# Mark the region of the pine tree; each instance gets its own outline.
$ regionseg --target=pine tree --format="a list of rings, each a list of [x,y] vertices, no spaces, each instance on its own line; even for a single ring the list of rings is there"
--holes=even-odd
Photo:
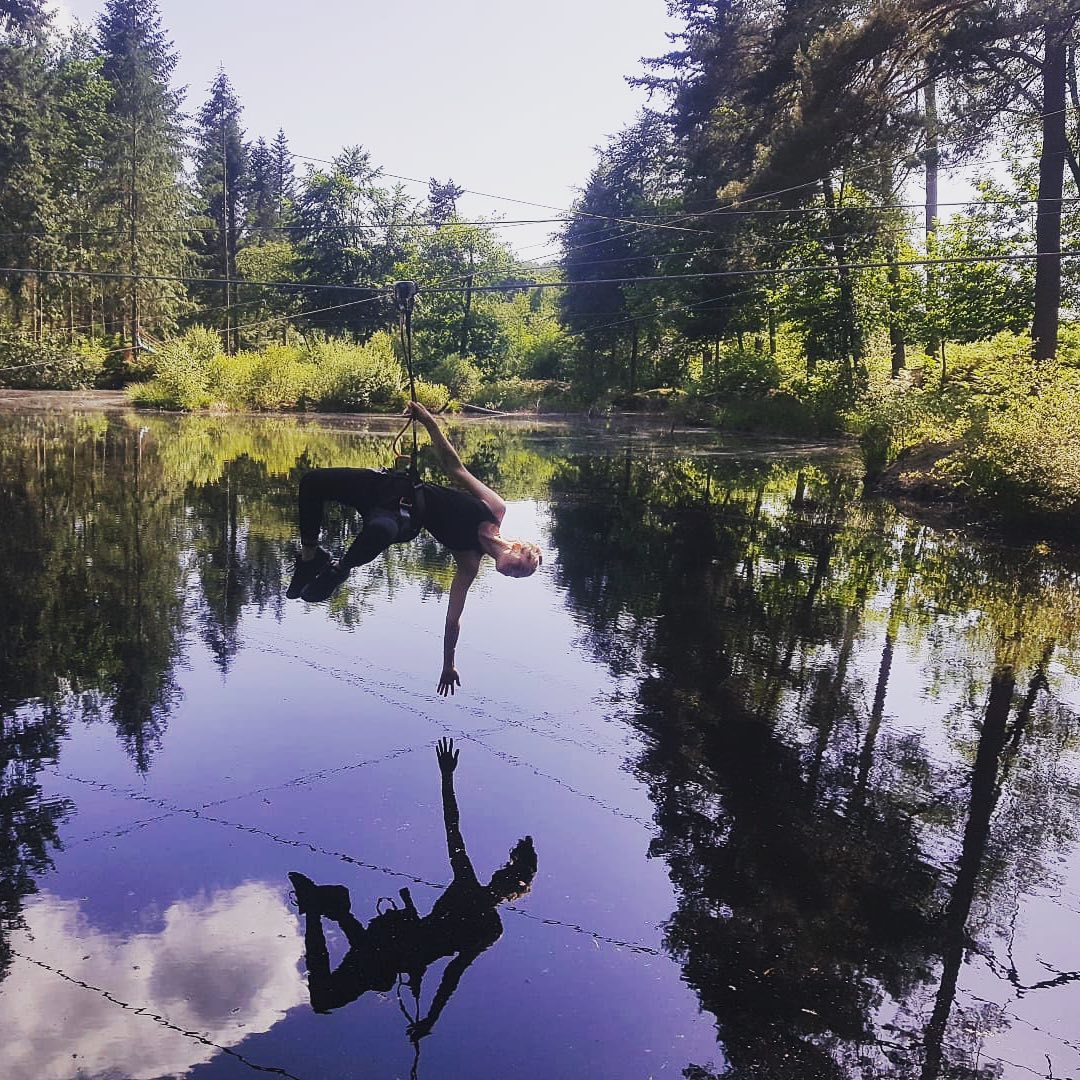
[[[42,265],[44,234],[50,230],[53,212],[47,165],[51,150],[53,100],[50,83],[48,39],[49,19],[41,0],[23,0],[5,5],[0,19],[0,233],[0,257],[5,265],[25,271],[6,276],[4,283],[10,303],[11,317],[19,325],[33,309],[33,328],[40,330],[40,289],[35,275],[27,271]]]
[[[278,200],[275,181],[274,158],[265,140],[261,137],[248,148],[249,161],[247,186],[245,200],[248,227],[253,238],[260,243],[270,239],[278,223]]]
[[[248,154],[240,124],[242,109],[224,70],[220,70],[211,87],[210,96],[198,112],[195,142],[196,175],[195,190],[198,207],[203,220],[198,250],[201,266],[209,276],[222,279],[222,327],[229,352],[239,348],[233,328],[235,322],[233,309],[234,289],[230,282],[236,279],[236,255],[241,243],[244,219],[243,202],[249,178]]]
[[[277,202],[275,226],[281,228],[288,224],[291,220],[296,197],[295,173],[293,159],[284,130],[279,129],[270,148],[272,164],[273,189]]]
[[[138,347],[140,326],[148,325],[160,332],[170,329],[182,301],[182,289],[174,282],[140,280],[141,275],[174,276],[180,273],[185,261],[185,196],[180,181],[183,147],[182,94],[169,86],[178,59],[164,32],[155,0],[108,0],[97,24],[98,44],[103,60],[102,73],[112,87],[98,189],[98,208],[113,229],[113,246],[105,252],[105,268],[131,276],[122,286],[110,289],[106,298],[106,320],[111,330],[121,331],[134,350]]]
[[[307,294],[307,308],[313,312],[312,323],[329,329],[349,331],[361,341],[386,324],[390,303],[378,300],[381,288],[406,253],[404,228],[413,211],[400,190],[390,191],[377,185],[380,170],[371,165],[370,155],[357,145],[341,151],[328,170],[310,169],[296,203],[297,243],[303,271],[310,279],[328,287]],[[369,284],[373,287],[366,294],[355,287]]]
[[[444,184],[433,177],[429,179],[428,210],[428,216],[430,221],[437,226],[445,224],[453,220],[457,213],[457,201],[465,191],[450,178]]]
[[[102,60],[95,53],[91,37],[80,27],[61,43],[56,53],[53,82],[55,107],[52,121],[53,147],[50,157],[50,186],[54,203],[55,234],[50,255],[55,266],[67,270],[95,269],[103,246],[102,223],[95,211],[96,192],[107,124],[107,112],[112,90],[101,73]],[[93,337],[98,324],[94,300],[100,293],[100,283],[92,277],[61,277],[50,281],[50,323],[64,326],[72,339],[77,329]]]

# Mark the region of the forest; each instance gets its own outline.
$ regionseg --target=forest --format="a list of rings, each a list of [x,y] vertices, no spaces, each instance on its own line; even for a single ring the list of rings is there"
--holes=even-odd
[[[135,404],[168,408],[395,410],[406,386],[390,284],[407,277],[421,285],[414,323],[419,396],[438,409],[466,403],[494,410],[661,409],[676,419],[792,435],[857,435],[868,471],[917,494],[976,500],[1005,513],[1071,518],[1080,508],[1080,332],[1075,309],[1080,127],[1076,0],[907,0],[839,6],[808,0],[761,5],[728,0],[668,0],[680,29],[627,77],[648,94],[638,118],[603,144],[573,206],[550,221],[562,251],[554,262],[522,261],[492,219],[464,220],[456,208],[464,188],[433,176],[422,199],[355,145],[322,162],[294,153],[286,132],[246,132],[240,92],[221,69],[202,102],[189,102],[172,84],[178,58],[153,0],[106,0],[94,26],[60,32],[42,0],[5,0],[0,18],[0,386],[126,386]],[[938,195],[959,172],[979,178],[960,203]]]

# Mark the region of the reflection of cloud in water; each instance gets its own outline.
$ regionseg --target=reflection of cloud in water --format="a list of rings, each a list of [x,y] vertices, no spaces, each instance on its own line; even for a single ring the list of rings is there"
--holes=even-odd
[[[27,930],[13,933],[11,945],[19,952],[102,989],[126,1003],[157,1013],[183,1029],[194,1031],[223,1046],[234,1046],[249,1035],[269,1030],[292,1007],[308,999],[297,965],[303,947],[296,920],[280,893],[264,883],[251,882],[229,890],[176,902],[165,912],[161,930],[124,939],[97,930],[82,916],[78,902],[42,895],[24,908]],[[0,986],[0,1074],[7,1080],[49,1080],[103,1075],[145,1078],[183,1074],[196,1065],[211,1059],[218,1051],[124,1009],[91,990],[84,989],[34,965],[16,960],[8,977]]]

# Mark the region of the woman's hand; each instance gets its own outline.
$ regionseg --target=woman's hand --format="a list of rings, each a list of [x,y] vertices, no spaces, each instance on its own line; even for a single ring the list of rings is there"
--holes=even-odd
[[[444,775],[453,773],[457,766],[459,751],[454,748],[453,740],[449,738],[441,738],[437,744],[436,749],[437,760],[441,771]]]
[[[434,417],[424,405],[418,401],[409,401],[404,411],[404,415],[418,420],[426,427],[436,423]]]
[[[451,666],[443,668],[437,689],[437,693],[443,696],[453,695],[455,686],[460,686],[460,678],[455,668]]]

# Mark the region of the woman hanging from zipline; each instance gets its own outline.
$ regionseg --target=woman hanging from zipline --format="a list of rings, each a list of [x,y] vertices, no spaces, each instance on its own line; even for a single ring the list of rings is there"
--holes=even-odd
[[[299,487],[299,527],[302,546],[286,596],[314,602],[326,600],[342,585],[353,568],[373,561],[392,544],[412,540],[423,527],[452,553],[456,566],[450,590],[444,633],[443,666],[437,690],[442,696],[453,694],[460,681],[454,662],[461,615],[469,588],[477,577],[484,554],[493,558],[497,572],[514,578],[532,575],[543,561],[539,547],[531,542],[506,539],[499,532],[507,506],[500,496],[468,471],[432,414],[419,402],[411,401],[405,414],[426,427],[439,463],[455,487],[410,482],[406,475],[369,469],[343,468],[316,469],[302,476]],[[324,502],[333,501],[358,510],[363,518],[363,529],[342,558],[336,561],[319,544]]]

